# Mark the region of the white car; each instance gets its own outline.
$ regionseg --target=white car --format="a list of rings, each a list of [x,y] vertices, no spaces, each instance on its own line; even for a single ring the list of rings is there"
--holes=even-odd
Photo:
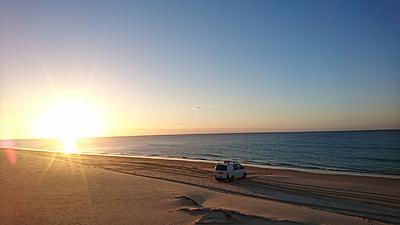
[[[243,166],[237,162],[230,161],[226,161],[222,163],[218,163],[215,167],[215,178],[216,180],[220,180],[225,179],[233,181],[238,178],[245,178],[246,176],[246,171],[244,167],[245,166]]]

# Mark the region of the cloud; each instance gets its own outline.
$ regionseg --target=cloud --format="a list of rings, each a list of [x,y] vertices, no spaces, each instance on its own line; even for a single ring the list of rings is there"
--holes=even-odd
[[[194,111],[207,110],[219,108],[219,106],[212,105],[210,106],[198,106],[192,107],[193,112]]]
[[[186,129],[186,125],[185,124],[180,122],[177,122],[174,124],[176,130],[177,129]]]

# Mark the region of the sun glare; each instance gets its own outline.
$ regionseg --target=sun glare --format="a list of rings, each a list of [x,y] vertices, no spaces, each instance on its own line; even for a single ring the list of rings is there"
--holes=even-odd
[[[65,153],[72,153],[77,151],[76,144],[77,138],[72,136],[70,137],[65,137],[60,141],[62,145],[64,154]]]
[[[101,118],[100,120],[99,112],[89,105],[82,102],[68,102],[59,102],[49,107],[38,120],[36,126],[38,135],[42,137],[49,137],[58,138],[60,142],[62,150],[66,153],[72,153],[77,151],[76,142],[78,138],[84,137],[97,136],[101,134],[103,129],[103,124]]]

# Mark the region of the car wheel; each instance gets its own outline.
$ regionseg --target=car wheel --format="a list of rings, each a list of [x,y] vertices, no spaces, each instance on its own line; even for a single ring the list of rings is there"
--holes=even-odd
[[[230,177],[230,181],[234,182],[232,181],[234,181],[234,176],[233,175]]]
[[[246,173],[244,173],[243,176],[243,178],[246,178]]]

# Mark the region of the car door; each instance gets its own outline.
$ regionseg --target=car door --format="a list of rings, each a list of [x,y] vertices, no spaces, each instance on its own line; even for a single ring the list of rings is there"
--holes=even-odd
[[[238,171],[239,177],[243,177],[245,172],[244,167],[240,164],[238,164]]]
[[[235,178],[240,178],[241,176],[239,168],[237,164],[235,164],[233,165],[234,175]]]

